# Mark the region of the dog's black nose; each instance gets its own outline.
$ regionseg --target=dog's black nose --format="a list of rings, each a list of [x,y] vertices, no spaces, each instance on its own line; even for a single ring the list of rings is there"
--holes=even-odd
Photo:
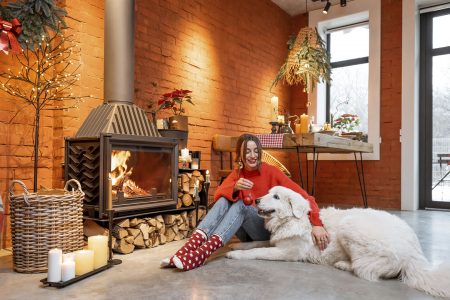
[[[260,199],[262,198],[257,198],[255,201],[256,204],[258,205],[260,203]]]

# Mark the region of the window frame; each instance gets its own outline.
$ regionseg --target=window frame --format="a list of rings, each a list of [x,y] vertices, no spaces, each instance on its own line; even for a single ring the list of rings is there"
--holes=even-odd
[[[334,6],[327,15],[324,15],[321,10],[317,10],[309,12],[309,26],[312,28],[316,27],[322,38],[326,41],[326,32],[328,29],[346,26],[362,22],[369,22],[369,97],[368,101],[370,114],[368,135],[369,133],[369,138],[368,142],[373,145],[373,153],[364,154],[364,160],[380,160],[380,145],[381,141],[380,130],[380,102],[381,82],[380,78],[381,70],[381,0],[362,0],[349,2],[346,7]],[[326,122],[326,83],[318,83],[314,91],[308,95],[308,100],[311,104],[308,110],[308,114],[315,117],[319,124]],[[320,160],[354,160],[353,154],[324,154],[320,154]],[[321,101],[316,100],[321,98]]]
[[[350,59],[333,62],[330,62],[331,68],[331,72],[333,72],[333,69],[358,65],[363,64],[369,64],[369,56],[361,57]],[[326,32],[326,44],[328,55],[331,51],[331,33],[342,30],[352,27],[352,28],[365,25],[368,25],[368,22],[361,22],[357,23],[351,24],[342,27],[330,29]],[[327,83],[326,86],[326,100],[325,98],[326,103],[325,118],[326,122],[330,123],[331,95],[330,91],[331,85]]]
[[[450,15],[450,8],[440,10],[425,12],[420,14],[420,61],[419,88],[419,183],[419,208],[424,209],[426,208],[449,209],[449,203],[445,202],[433,201],[432,196],[432,163],[433,159],[432,155],[433,147],[433,89],[432,85],[433,63],[433,58],[437,56],[450,54],[450,46],[446,46],[437,48],[433,48],[433,18],[445,15]]]

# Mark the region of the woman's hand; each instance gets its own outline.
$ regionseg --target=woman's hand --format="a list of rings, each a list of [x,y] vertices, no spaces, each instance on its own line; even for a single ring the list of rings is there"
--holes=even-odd
[[[253,182],[247,179],[243,178],[239,178],[239,179],[236,183],[234,187],[234,191],[244,190],[248,190],[252,188],[253,186]]]
[[[321,226],[314,226],[312,227],[312,231],[311,233],[314,244],[318,246],[321,251],[325,250],[327,247],[330,241],[330,237],[326,230]]]

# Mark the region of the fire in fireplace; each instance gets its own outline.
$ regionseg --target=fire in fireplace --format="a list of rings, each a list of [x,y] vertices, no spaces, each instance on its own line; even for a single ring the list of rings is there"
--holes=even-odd
[[[117,199],[118,202],[129,201],[145,197],[151,197],[155,199],[160,198],[172,198],[172,178],[171,153],[167,152],[160,152],[148,151],[141,149],[137,151],[131,150],[127,150],[113,149],[111,156],[111,171],[110,176],[112,183],[112,193],[113,199]]]

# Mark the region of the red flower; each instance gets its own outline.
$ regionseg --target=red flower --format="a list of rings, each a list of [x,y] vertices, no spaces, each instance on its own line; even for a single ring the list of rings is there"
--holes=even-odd
[[[159,109],[171,109],[175,115],[180,115],[185,112],[185,110],[182,106],[182,105],[184,101],[188,102],[193,105],[194,103],[192,102],[190,93],[193,91],[181,89],[175,89],[174,91],[167,93],[163,94],[159,100],[158,103],[159,107],[160,105]]]

